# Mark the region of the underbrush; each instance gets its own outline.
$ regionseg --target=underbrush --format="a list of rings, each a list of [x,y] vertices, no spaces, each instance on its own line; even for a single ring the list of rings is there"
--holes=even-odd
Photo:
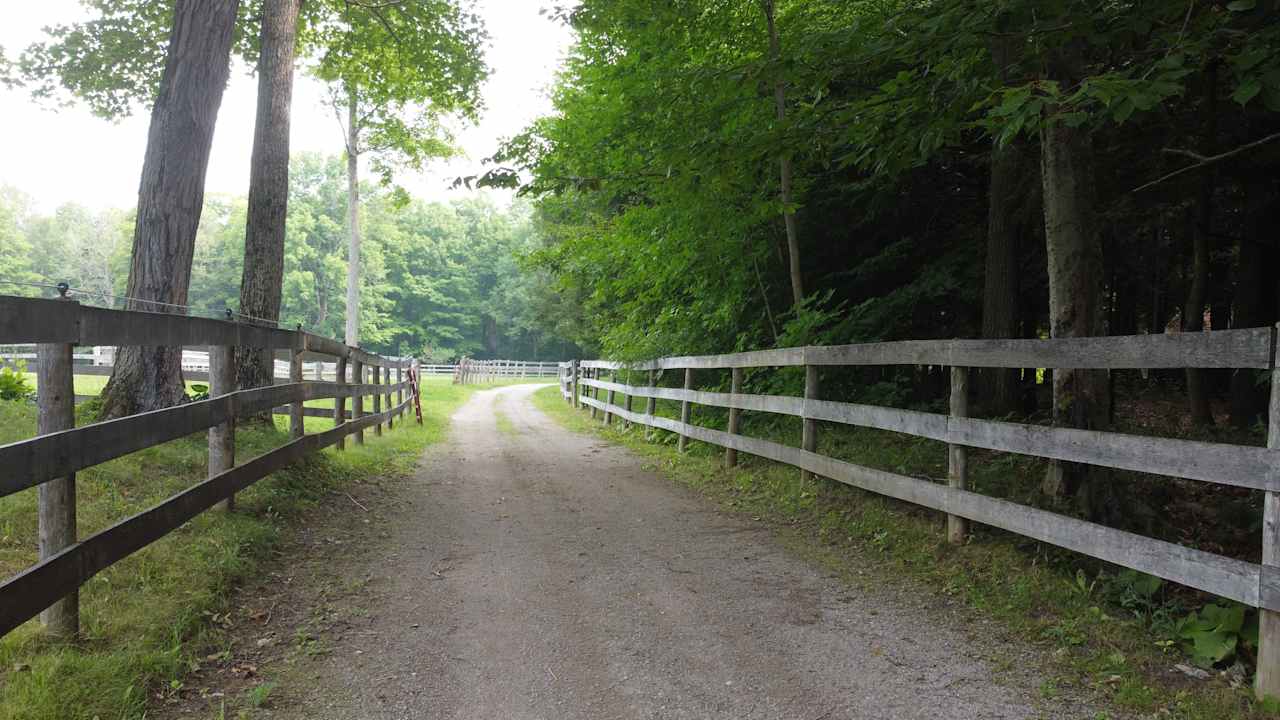
[[[269,559],[283,535],[311,507],[327,501],[341,488],[364,477],[401,477],[411,470],[424,447],[443,438],[451,412],[475,390],[428,379],[423,386],[423,426],[414,423],[412,408],[379,438],[368,430],[363,447],[348,439],[345,453],[329,448],[262,480],[237,496],[235,513],[208,511],[154,544],[98,574],[80,589],[82,640],[63,644],[46,638],[35,620],[0,639],[0,720],[129,719],[146,717],[148,703],[181,689],[184,676],[203,662],[199,650],[212,644],[229,618],[228,598],[231,590]],[[205,478],[207,435],[200,433],[128,455],[77,474],[78,537],[86,537]],[[36,490],[31,489],[0,500],[0,571],[7,577],[36,562]],[[237,430],[237,459],[248,459],[288,442],[287,419],[277,416],[275,425],[245,423]],[[28,402],[0,402],[0,445],[35,434],[35,406]],[[306,418],[308,432],[329,428],[333,423],[322,418]],[[87,421],[91,408],[80,408],[78,422]]]
[[[534,394],[538,407],[574,430],[597,433],[631,448],[657,465],[665,474],[708,495],[732,510],[773,521],[793,549],[858,583],[873,575],[882,582],[917,583],[921,592],[957,600],[998,622],[1005,636],[1043,645],[1050,679],[1040,691],[1048,697],[1072,689],[1099,694],[1125,713],[1199,720],[1270,718],[1278,708],[1253,700],[1249,670],[1256,645],[1256,611],[999,530],[976,525],[964,546],[946,544],[943,515],[824,479],[802,480],[799,470],[741,453],[737,469],[723,468],[723,449],[691,440],[686,454],[676,453],[674,434],[616,421],[609,429],[590,419],[588,407],[575,412],[552,387]],[[918,477],[943,478],[946,474],[945,445],[880,431],[824,424],[819,431],[819,452],[869,466]],[[970,461],[971,485],[981,492],[1018,499],[1032,495],[1043,467],[1033,459],[993,453],[973,454]],[[745,413],[742,433],[798,446],[800,422]],[[693,422],[723,429],[725,412],[698,408]],[[678,418],[679,403],[659,400],[657,414]],[[633,409],[643,411],[645,398],[634,398]]]

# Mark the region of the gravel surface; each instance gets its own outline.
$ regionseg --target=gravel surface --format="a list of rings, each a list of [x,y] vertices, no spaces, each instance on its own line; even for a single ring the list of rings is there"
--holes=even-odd
[[[291,701],[271,714],[275,717],[357,719],[511,719],[698,718],[833,720],[848,719],[1090,717],[1085,708],[1041,699],[1027,647],[980,647],[950,613],[890,589],[855,589],[784,550],[762,524],[722,513],[711,503],[661,477],[624,449],[567,431],[534,408],[529,397],[538,387],[525,385],[480,392],[456,414],[449,443],[428,453],[408,491],[412,501],[388,517],[390,538],[370,567],[375,592],[364,624],[345,635],[306,673],[310,687],[286,689]],[[1004,671],[993,671],[992,656],[1003,659]]]

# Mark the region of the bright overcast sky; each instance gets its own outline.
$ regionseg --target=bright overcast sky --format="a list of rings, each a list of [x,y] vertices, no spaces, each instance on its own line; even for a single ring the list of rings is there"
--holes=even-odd
[[[33,102],[24,91],[0,89],[0,185],[13,185],[31,196],[40,211],[47,212],[67,201],[93,207],[134,207],[147,134],[149,107],[116,124],[96,118],[80,105],[53,110]],[[488,60],[492,73],[483,93],[487,109],[479,125],[457,133],[467,158],[433,165],[419,175],[402,174],[398,179],[416,196],[440,200],[466,192],[448,190],[454,177],[474,174],[503,138],[510,136],[550,108],[546,93],[572,37],[568,29],[538,14],[550,0],[475,0],[491,35]],[[208,193],[246,194],[254,123],[256,80],[240,65],[234,69],[220,108],[206,187]],[[343,152],[341,131],[331,110],[321,102],[325,95],[322,84],[299,72],[295,84],[291,145],[293,151]],[[10,57],[43,36],[42,27],[87,16],[78,0],[43,0],[29,3],[7,2],[0,12],[0,45]]]

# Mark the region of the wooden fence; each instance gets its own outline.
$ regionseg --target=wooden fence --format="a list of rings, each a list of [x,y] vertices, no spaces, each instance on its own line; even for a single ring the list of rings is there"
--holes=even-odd
[[[806,472],[947,514],[949,540],[960,543],[969,521],[982,523],[1259,608],[1261,626],[1256,689],[1260,695],[1280,696],[1280,372],[1277,368],[1277,329],[1263,328],[1177,334],[1040,340],[981,340],[913,341],[837,346],[787,348],[724,355],[664,358],[648,362],[573,361],[561,364],[561,393],[568,402],[602,413],[605,424],[615,418],[676,433],[682,450],[690,438],[726,448],[726,464],[733,466],[740,451],[794,466]],[[1271,390],[1267,447],[1244,446],[968,418],[968,369],[1029,367],[1073,369],[1242,368],[1269,370]],[[1265,491],[1261,564],[1246,562],[972,492],[967,489],[967,447],[982,448]],[[951,367],[950,413],[938,414],[820,399],[819,372],[824,366],[927,365]],[[949,471],[946,484],[878,470],[815,453],[817,420],[887,430],[949,443]],[[744,368],[804,366],[806,379],[804,397],[742,394]],[[742,410],[790,415],[804,420],[801,448],[741,435],[738,430]],[[727,432],[690,424],[690,404],[729,408]],[[726,370],[731,372],[729,393],[694,390],[694,370]],[[683,369],[683,388],[656,387],[656,371]],[[680,421],[655,415],[657,398],[681,402]],[[633,385],[616,382],[618,371],[648,371],[647,384]],[[646,398],[645,411],[632,411],[632,397]],[[615,403],[617,393],[627,396],[622,406]]]
[[[454,384],[469,384],[490,383],[508,379],[527,378],[557,377],[561,363],[506,360],[477,360],[463,357],[453,369]]]
[[[231,509],[235,493],[307,454],[333,444],[342,450],[348,434],[360,445],[368,429],[381,436],[418,398],[416,362],[383,358],[328,338],[301,332],[170,314],[115,310],[84,306],[76,302],[0,296],[0,344],[37,343],[38,437],[0,446],[0,498],[35,487],[39,493],[39,562],[0,584],[0,636],[39,614],[52,634],[78,634],[78,588],[100,571],[162,537],[217,503]],[[73,409],[73,346],[109,345],[208,346],[210,399],[76,428]],[[120,456],[208,429],[208,479],[81,541],[76,538],[74,473]],[[285,404],[289,406],[291,442],[236,466],[234,437],[236,418],[268,411]],[[234,347],[288,351],[291,382],[267,387],[235,391]],[[336,357],[335,382],[303,381],[303,360]],[[303,417],[318,414],[333,419],[333,428],[307,436]],[[332,410],[303,407],[306,400],[334,398]],[[366,412],[365,398],[372,397],[372,412]]]

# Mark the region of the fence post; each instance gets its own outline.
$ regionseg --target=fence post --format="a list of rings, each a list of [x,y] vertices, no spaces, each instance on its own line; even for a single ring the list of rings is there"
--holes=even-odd
[[[295,439],[303,437],[304,433],[304,401],[300,399],[290,405],[290,429],[291,437]],[[290,383],[303,383],[303,350],[299,349],[292,351],[290,365]]]
[[[380,414],[382,409],[382,392],[381,388],[375,387],[375,391],[373,394],[373,414]],[[382,370],[380,365],[373,365],[370,370],[372,383],[376,386],[381,384],[382,374]],[[374,433],[375,437],[381,437],[383,432],[382,424],[381,420],[374,425]]]
[[[415,411],[417,425],[423,425],[423,421],[421,413],[422,376],[419,362],[415,359],[413,362],[413,369],[412,373],[414,380],[414,386],[412,392]]]
[[[646,400],[646,406],[645,413],[650,416],[650,422],[656,413],[656,398],[651,395]],[[648,386],[652,391],[656,386],[657,371],[651,368],[648,372]],[[653,434],[653,426],[646,426],[645,435],[646,439],[652,438]]]
[[[1260,622],[1255,693],[1260,698],[1273,697],[1280,698],[1280,611],[1265,609],[1259,610]],[[1264,502],[1262,548],[1262,578],[1280,571],[1280,493],[1266,492]],[[1279,323],[1272,334],[1272,347],[1275,354],[1272,359],[1267,447],[1273,450],[1280,449],[1280,352],[1276,340]]]
[[[352,419],[359,421],[364,415],[364,391],[361,387],[352,398]],[[352,360],[353,369],[352,378],[354,385],[364,385],[367,376],[364,363],[359,360]],[[364,430],[360,429],[354,433],[354,440],[356,445],[364,445]]]
[[[606,391],[606,409],[604,415],[603,421],[606,426],[611,425],[613,417],[611,410],[615,399],[615,392],[612,388]],[[609,382],[616,383],[617,377],[617,369],[610,371],[610,378]]]
[[[804,396],[805,400],[818,399],[819,385],[818,367],[814,365],[805,365],[805,385]],[[803,420],[802,431],[802,449],[811,452],[815,452],[817,446],[816,421],[808,418],[806,411],[806,416]],[[814,474],[802,469],[801,474],[802,481],[808,481],[814,479]]]
[[[574,408],[580,408],[579,382],[580,372],[579,360],[575,359],[571,361],[572,365],[572,396],[571,401]]]
[[[345,423],[345,416],[346,398],[342,396],[334,398],[334,419],[335,427]],[[338,357],[336,362],[335,377],[336,383],[345,385],[347,382],[347,372],[348,360],[344,357]],[[334,446],[340,451],[345,450],[345,436],[340,436]]]
[[[391,412],[396,408],[395,397],[395,392],[393,389],[392,368],[388,366],[384,371],[384,379],[388,387],[385,394],[385,405],[388,412],[387,425],[388,430],[394,430],[394,425],[395,413]],[[398,369],[399,360],[397,358],[396,363]]]
[[[42,435],[74,428],[73,345],[64,343],[39,343],[37,347],[37,396],[38,412],[37,433]],[[49,558],[76,542],[76,479],[73,474],[53,479],[38,486],[38,547],[40,561]],[[48,634],[67,639],[74,638],[79,634],[78,590],[73,590],[39,614]]]
[[[591,386],[587,386],[586,391],[587,396],[590,397],[596,398],[599,391]],[[593,381],[597,375],[597,368],[587,368],[587,376]],[[597,409],[594,405],[590,405],[590,418],[594,420],[597,416]]]
[[[968,381],[969,371],[967,367],[951,367],[950,416],[955,417],[967,417],[969,413],[968,404]],[[950,487],[963,490],[967,488],[967,450],[963,445],[950,444],[948,456],[948,483]],[[947,515],[947,533],[948,541],[953,544],[962,544],[968,532],[967,520],[959,516]]]
[[[744,370],[739,367],[733,367],[731,371],[731,381],[730,394],[735,396],[741,393]],[[732,406],[729,410],[727,432],[731,434],[738,434],[740,423],[740,409]],[[735,467],[737,463],[737,450],[733,448],[725,448],[725,467]]]
[[[233,411],[227,421],[219,425],[211,427],[208,432],[208,476],[212,477],[235,466],[235,433],[236,419]],[[209,394],[212,399],[235,391],[236,373],[234,346],[212,346],[208,347],[209,363]],[[234,509],[234,496],[230,496],[217,506],[229,512]]]
[[[688,424],[690,419],[690,403],[687,399],[682,401],[681,406],[681,424]],[[685,368],[683,388],[687,391],[692,389],[693,372],[693,368]],[[678,452],[682,453],[685,452],[687,445],[687,435],[683,431],[678,438]]]
[[[626,399],[624,405],[624,409],[630,414],[633,408],[633,395],[629,392],[625,394]],[[633,382],[632,375],[632,370],[629,369],[625,371],[626,373],[626,384],[629,388]],[[626,419],[624,422],[624,427],[630,429],[632,425],[631,419]]]
[[[396,393],[397,401],[397,407],[401,408],[400,412],[403,413],[404,395],[404,360],[400,359],[396,369],[396,381],[398,387]]]

